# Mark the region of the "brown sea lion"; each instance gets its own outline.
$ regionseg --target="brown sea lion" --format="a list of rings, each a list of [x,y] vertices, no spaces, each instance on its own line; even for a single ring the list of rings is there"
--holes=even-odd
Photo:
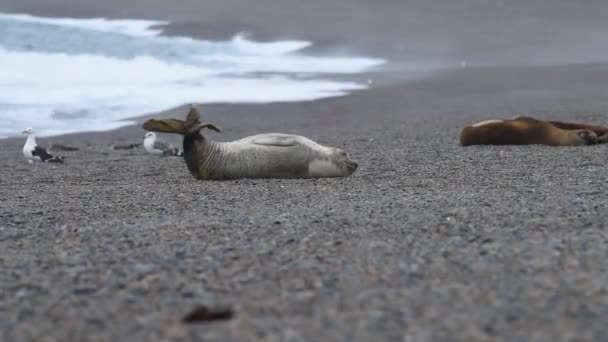
[[[489,120],[477,123],[473,125],[465,127],[461,132],[460,137],[460,144],[463,146],[478,145],[519,145],[538,144],[554,146],[572,146],[589,145],[608,142],[608,127],[575,123],[568,123],[556,121],[547,121],[539,120],[529,117],[519,116],[509,120]]]

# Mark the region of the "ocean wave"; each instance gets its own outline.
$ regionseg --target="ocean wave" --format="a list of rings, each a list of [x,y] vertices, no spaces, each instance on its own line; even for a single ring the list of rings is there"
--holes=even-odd
[[[0,15],[0,59],[3,65],[0,71],[0,114],[5,120],[0,121],[0,136],[10,136],[32,125],[43,136],[82,131],[97,131],[117,128],[131,123],[127,119],[144,113],[159,111],[188,102],[239,102],[260,103],[311,100],[345,94],[366,85],[323,79],[322,74],[345,74],[358,73],[382,64],[384,60],[374,58],[313,56],[301,52],[312,43],[303,41],[254,42],[239,34],[229,41],[213,42],[181,37],[162,37],[157,27],[167,23],[160,21],[52,18],[40,18],[27,15]]]

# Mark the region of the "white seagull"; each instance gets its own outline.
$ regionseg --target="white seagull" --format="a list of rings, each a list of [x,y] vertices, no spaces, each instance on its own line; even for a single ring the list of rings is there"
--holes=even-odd
[[[30,164],[38,161],[49,162],[63,163],[63,157],[58,156],[56,157],[52,155],[45,149],[37,145],[35,136],[32,128],[28,128],[21,133],[28,135],[26,141],[23,147],[23,154]]]
[[[168,143],[158,139],[154,132],[149,132],[145,134],[143,144],[147,152],[154,155],[165,156],[183,156],[183,152],[177,148]]]

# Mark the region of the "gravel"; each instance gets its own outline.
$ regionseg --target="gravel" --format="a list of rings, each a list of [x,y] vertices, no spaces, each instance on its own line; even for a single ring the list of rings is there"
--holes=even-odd
[[[109,132],[38,139],[42,145],[52,142],[78,147],[79,151],[65,152],[67,165],[40,165],[34,170],[21,156],[22,139],[0,140],[0,327],[3,341],[167,341],[171,340],[366,341],[373,339],[396,341],[464,341],[503,340],[518,341],[599,340],[608,335],[605,318],[608,314],[606,147],[482,146],[463,148],[457,145],[459,128],[478,120],[522,114],[605,124],[608,109],[605,100],[607,67],[601,64],[564,67],[499,68],[461,71],[426,80],[388,85],[340,98],[304,103],[257,105],[206,105],[204,117],[226,129],[212,138],[225,140],[268,131],[294,132],[346,150],[361,164],[356,173],[346,179],[194,181],[180,158],[148,156],[142,148],[112,151],[112,144],[139,142],[142,131],[136,126]],[[184,325],[180,319],[200,307],[230,307],[235,316],[229,321]],[[181,108],[164,115],[183,115]]]

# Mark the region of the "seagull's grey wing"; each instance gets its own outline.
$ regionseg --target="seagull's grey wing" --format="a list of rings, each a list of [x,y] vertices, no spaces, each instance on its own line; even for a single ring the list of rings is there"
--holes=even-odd
[[[182,156],[183,154],[179,149],[166,142],[157,139],[154,144],[152,148],[162,151],[164,155],[178,156]]]
[[[175,149],[173,146],[168,143],[158,139],[155,140],[153,147],[154,149],[162,151],[167,151]]]
[[[266,146],[287,147],[298,145],[299,143],[293,136],[281,134],[267,134],[265,135],[261,135],[253,137],[249,142],[253,144]]]

